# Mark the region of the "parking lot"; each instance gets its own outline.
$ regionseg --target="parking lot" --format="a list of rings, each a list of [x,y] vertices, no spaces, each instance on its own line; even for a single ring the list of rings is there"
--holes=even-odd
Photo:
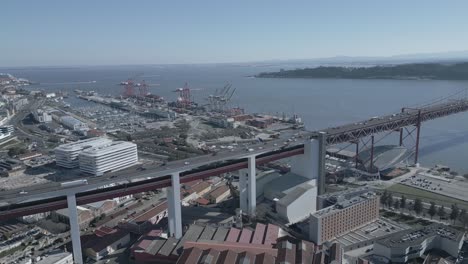
[[[435,193],[451,197],[465,201],[468,201],[468,195],[466,191],[468,188],[468,183],[464,181],[455,179],[450,179],[440,176],[436,176],[426,172],[421,172],[411,177],[401,180],[400,183],[406,185],[416,188]]]

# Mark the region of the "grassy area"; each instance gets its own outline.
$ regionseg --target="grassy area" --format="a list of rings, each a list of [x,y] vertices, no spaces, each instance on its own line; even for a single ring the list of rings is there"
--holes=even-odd
[[[17,251],[24,250],[25,248],[25,246],[21,245],[20,246],[4,251],[0,253],[0,258],[2,258],[6,256],[14,254]]]
[[[432,222],[427,220],[421,219],[410,215],[402,214],[396,212],[392,212],[387,210],[380,210],[381,216],[385,218],[390,219],[394,221],[399,223],[403,223],[414,228],[418,228],[432,224]]]
[[[413,199],[420,198],[424,202],[429,202],[433,201],[438,205],[444,205],[445,207],[449,207],[453,204],[457,204],[459,208],[463,208],[468,210],[468,202],[458,199],[447,196],[442,195],[412,187],[401,184],[395,184],[386,189],[388,191],[396,194],[405,195],[408,199]]]

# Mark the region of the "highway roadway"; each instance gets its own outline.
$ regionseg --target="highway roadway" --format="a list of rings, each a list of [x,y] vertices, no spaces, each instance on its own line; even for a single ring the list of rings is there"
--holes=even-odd
[[[53,182],[45,184],[32,186],[25,188],[0,192],[0,205],[14,204],[37,200],[63,196],[74,193],[79,193],[97,189],[98,188],[115,183],[128,183],[132,181],[143,180],[151,178],[158,178],[170,175],[173,173],[180,173],[190,171],[200,167],[228,160],[240,160],[252,155],[259,155],[284,148],[294,148],[292,147],[303,145],[304,140],[310,133],[300,131],[301,137],[275,139],[270,141],[259,142],[255,144],[245,145],[247,146],[239,145],[237,149],[221,151],[214,155],[204,155],[182,160],[167,162],[165,166],[155,166],[151,167],[138,165],[129,169],[124,170],[98,177],[87,177],[88,185],[76,186],[65,188],[58,182]]]
[[[88,178],[88,184],[76,187],[65,188],[61,187],[60,183],[51,183],[24,188],[24,190],[16,190],[0,192],[0,206],[19,203],[56,197],[62,197],[68,194],[80,193],[96,189],[100,187],[114,183],[127,183],[133,180],[145,180],[149,178],[156,178],[165,177],[173,173],[181,173],[190,171],[208,165],[233,160],[241,160],[251,155],[259,155],[267,153],[271,153],[282,148],[290,148],[303,146],[305,140],[311,137],[315,137],[318,132],[311,132],[297,131],[303,135],[298,138],[293,138],[292,134],[282,134],[280,139],[248,145],[240,145],[237,149],[221,151],[216,155],[205,155],[183,160],[168,162],[166,166],[158,167],[146,167],[142,169],[135,168],[118,172],[95,178]],[[419,110],[408,110],[403,113],[388,115],[381,117],[375,117],[368,120],[338,127],[321,130],[327,134],[327,144],[331,145],[353,140],[376,133],[387,131],[392,131],[410,125],[414,125],[420,122],[433,119],[468,110],[468,100],[459,100],[427,107],[421,109],[421,115],[418,114]],[[292,153],[296,155],[299,153]]]

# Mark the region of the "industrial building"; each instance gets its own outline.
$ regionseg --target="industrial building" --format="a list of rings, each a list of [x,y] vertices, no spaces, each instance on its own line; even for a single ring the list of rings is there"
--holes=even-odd
[[[127,231],[120,229],[114,229],[106,227],[103,227],[96,230],[94,235],[88,237],[84,243],[83,247],[87,256],[96,261],[101,259],[106,256],[111,255],[117,250],[126,246],[130,243],[130,235]]]
[[[60,123],[64,126],[74,131],[85,131],[89,130],[88,125],[85,123],[71,116],[65,115],[60,118]]]
[[[61,145],[55,149],[56,161],[56,165],[66,168],[74,168],[79,166],[78,158],[80,153],[85,149],[97,147],[112,143],[111,139],[103,138],[91,138],[89,139],[81,140],[79,141]]]
[[[309,222],[309,236],[311,241],[320,245],[327,241],[329,241],[354,229],[369,223],[375,220],[379,217],[379,200],[377,195],[371,191],[364,193],[360,193],[356,196],[345,199],[343,195],[337,195],[338,199],[335,204],[320,210],[310,215]]]
[[[32,112],[32,113],[35,120],[40,123],[45,123],[52,122],[52,115],[47,111],[43,109],[37,109]]]
[[[78,222],[78,224],[80,228],[84,228],[88,227],[90,223],[95,217],[94,213],[91,210],[81,206],[77,206]],[[56,222],[60,222],[64,223],[68,225],[70,223],[69,216],[69,210],[70,209],[66,208],[65,209],[61,209],[56,211],[52,211],[51,214],[51,218]]]
[[[240,124],[239,122],[234,120],[235,119],[231,117],[219,116],[214,116],[209,119],[209,122],[214,125],[218,127],[225,128],[237,128]]]
[[[282,176],[275,172],[257,179],[257,191],[261,191],[256,196],[263,194],[265,198],[275,203],[275,208],[278,215],[281,219],[290,224],[300,221],[308,217],[308,215],[316,211],[316,206],[317,188],[315,179],[309,179],[290,172]],[[263,185],[263,192],[258,188],[262,188]]]
[[[230,190],[228,186],[224,185],[221,185],[209,193],[207,194],[207,198],[209,199],[211,203],[215,204],[220,202],[227,198],[230,194]]]
[[[167,216],[167,202],[165,201],[157,205],[142,212],[132,216],[125,220],[119,223],[119,227],[120,227],[129,231],[136,234],[141,234],[145,232],[152,226],[159,223],[163,218]]]
[[[39,257],[39,261],[36,262],[36,264],[73,264],[74,262],[72,253],[64,251],[57,250],[48,253],[47,256]]]
[[[107,172],[116,171],[130,167],[138,163],[137,145],[133,143],[121,141],[116,141],[111,143],[100,146],[87,149],[83,151],[79,154],[79,165],[82,172],[98,176]]]
[[[442,250],[453,257],[457,258],[464,241],[464,233],[450,227],[440,224],[435,224],[418,229],[401,231],[392,235],[379,240],[374,243],[373,254],[384,257],[394,263],[406,263],[411,260],[421,257],[429,251],[432,250]]]
[[[161,230],[152,230],[140,238],[131,249],[131,254],[137,263],[204,263],[208,264],[223,263],[263,263],[267,264],[274,263],[342,263],[343,250],[339,244],[332,244],[328,247],[315,245],[314,243],[283,235],[281,230],[277,225],[257,223],[255,227],[242,229],[219,226],[191,225],[181,239],[169,238],[168,239],[161,237]]]

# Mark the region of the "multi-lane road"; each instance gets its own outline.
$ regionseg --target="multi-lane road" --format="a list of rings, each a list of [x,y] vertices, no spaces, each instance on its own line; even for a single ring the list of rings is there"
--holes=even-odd
[[[96,189],[109,184],[122,182],[123,183],[138,179],[145,180],[149,178],[156,178],[165,177],[174,173],[184,173],[208,165],[231,160],[239,160],[244,159],[250,155],[261,155],[267,153],[271,153],[282,148],[288,148],[299,147],[304,144],[305,139],[316,136],[318,132],[307,132],[301,131],[301,137],[293,138],[291,133],[282,134],[281,138],[269,141],[239,147],[233,150],[227,150],[217,153],[217,155],[205,155],[179,161],[169,162],[166,166],[156,167],[146,167],[142,169],[132,169],[118,172],[95,178],[88,178],[88,184],[70,188],[64,188],[58,183],[54,182],[30,187],[23,190],[16,190],[0,192],[0,206],[25,202],[63,196],[74,193],[80,193]],[[468,100],[459,100],[426,107],[419,110],[409,110],[403,113],[389,115],[382,117],[377,117],[361,122],[354,123],[342,126],[323,130],[326,135],[326,140],[327,144],[331,145],[353,140],[376,133],[387,131],[392,131],[410,125],[415,125],[421,122],[468,110]]]
[[[300,136],[291,136],[291,138],[281,138],[244,146],[240,144],[237,149],[221,151],[214,155],[204,155],[177,161],[169,162],[164,166],[136,166],[132,168],[98,177],[86,177],[88,184],[66,188],[61,186],[61,183],[55,182],[32,186],[25,188],[0,192],[0,205],[12,204],[50,198],[63,196],[74,193],[79,193],[95,189],[115,183],[127,183],[132,181],[163,177],[176,173],[180,173],[190,171],[200,167],[228,160],[240,160],[252,155],[259,155],[277,150],[298,146],[303,144],[304,138],[308,137],[310,133],[300,131]]]

